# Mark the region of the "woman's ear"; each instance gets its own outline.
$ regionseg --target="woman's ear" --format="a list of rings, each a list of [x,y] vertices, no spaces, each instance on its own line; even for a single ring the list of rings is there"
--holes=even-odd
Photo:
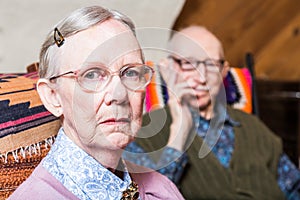
[[[52,83],[48,82],[50,81],[46,79],[41,78],[43,79],[39,79],[37,83],[37,90],[42,101],[47,110],[57,117],[60,117],[62,114],[62,107],[60,101],[59,95],[55,89],[53,88]]]
[[[223,64],[222,75],[223,79],[226,77],[230,69],[230,65],[228,61],[225,60]]]

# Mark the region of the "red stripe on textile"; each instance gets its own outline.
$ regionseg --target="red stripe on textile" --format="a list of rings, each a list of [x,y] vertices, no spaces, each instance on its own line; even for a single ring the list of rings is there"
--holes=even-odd
[[[151,106],[151,102],[150,98],[151,98],[149,87],[149,84],[146,88],[145,100],[146,112],[149,112],[149,110]]]
[[[59,118],[57,118],[53,115],[50,115],[44,118],[40,118],[34,121],[31,121],[27,123],[21,124],[17,126],[8,127],[8,129],[4,129],[0,130],[0,138],[2,138],[8,135],[15,134],[16,134],[23,131],[34,128],[37,128],[42,125],[56,120],[59,120]]]
[[[154,83],[150,83],[147,88],[147,94],[148,92],[146,100],[147,102],[146,101],[147,108],[147,112],[150,112],[153,106],[157,106],[159,103],[158,93],[156,88],[156,84]]]
[[[146,88],[146,94],[145,98],[146,112],[150,112],[153,108],[153,106],[157,106],[159,103],[158,91],[157,90],[156,76],[154,75],[150,83]],[[146,64],[149,66],[153,67],[154,65],[155,64],[151,61],[147,61]]]
[[[11,126],[16,126],[16,125],[24,123],[30,121],[40,118],[50,115],[51,115],[51,113],[47,111],[39,113],[26,117],[16,120],[7,122],[0,124],[0,129],[1,129]]]
[[[38,79],[39,77],[37,71],[33,72],[32,72],[25,74],[24,73],[24,77],[26,77],[32,79]]]
[[[241,109],[244,111],[250,113],[252,112],[252,102],[251,85],[253,83],[249,82],[249,78],[247,76],[247,70],[236,70],[236,72],[239,78],[241,85],[242,88],[241,88],[244,93],[246,100],[246,102],[243,108]]]

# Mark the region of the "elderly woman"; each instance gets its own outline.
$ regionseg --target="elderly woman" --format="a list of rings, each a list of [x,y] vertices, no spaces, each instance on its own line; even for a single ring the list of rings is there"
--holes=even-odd
[[[134,138],[141,125],[144,91],[152,76],[153,70],[144,63],[142,51],[136,39],[133,24],[128,18],[117,12],[95,6],[78,9],[56,25],[54,30],[50,32],[42,47],[40,55],[40,78],[37,84],[37,89],[46,108],[56,116],[61,117],[62,125],[55,142],[48,154],[25,182],[11,195],[9,199],[131,199],[183,199],[176,187],[165,177],[155,172],[140,168],[121,159],[122,151]]]

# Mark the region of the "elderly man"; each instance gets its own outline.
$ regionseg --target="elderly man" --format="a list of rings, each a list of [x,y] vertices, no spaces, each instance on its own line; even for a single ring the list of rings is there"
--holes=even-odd
[[[139,164],[154,167],[161,172],[167,174],[172,180],[179,180],[178,175],[182,177],[178,184],[181,191],[186,199],[230,199],[234,200],[243,199],[271,200],[286,199],[300,199],[298,191],[300,187],[300,172],[283,152],[280,138],[274,134],[256,117],[226,106],[225,95],[222,81],[229,69],[229,63],[225,60],[222,46],[219,40],[210,32],[206,28],[197,26],[190,26],[174,34],[170,41],[169,50],[171,56],[160,63],[160,69],[169,92],[169,100],[166,108],[154,111],[144,117],[143,126],[139,133],[140,137],[136,143],[132,143],[127,151],[139,152],[148,151],[147,158],[136,160]],[[185,169],[180,156],[174,157],[175,153],[188,154],[189,161]],[[158,164],[151,162],[150,156]],[[145,140],[145,136],[150,137]],[[168,149],[172,148],[173,152]]]
[[[62,127],[59,132],[55,142],[48,154],[25,182],[11,195],[9,199],[123,199],[183,199],[174,184],[161,174],[141,168],[120,159],[123,150],[134,138],[141,125],[143,103],[145,88],[152,78],[153,70],[144,63],[142,51],[136,39],[132,22],[120,13],[97,6],[93,6],[76,10],[63,20],[57,24],[47,37],[42,47],[40,55],[40,78],[37,84],[37,89],[46,108],[56,116],[61,118]]]

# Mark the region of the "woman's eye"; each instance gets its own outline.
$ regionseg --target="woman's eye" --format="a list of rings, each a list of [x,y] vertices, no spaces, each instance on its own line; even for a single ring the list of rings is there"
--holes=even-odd
[[[190,65],[194,63],[191,61],[185,60],[180,63],[183,65]]]
[[[130,69],[126,70],[123,74],[123,76],[130,78],[137,77],[139,77],[140,73],[140,71],[133,69]]]
[[[103,70],[99,69],[95,69],[91,70],[88,70],[88,71],[84,73],[83,77],[84,79],[95,80],[95,79],[98,80],[105,79],[107,77],[107,73]]]
[[[187,60],[182,63],[185,67],[185,68],[190,69],[197,67],[197,61],[191,60]]]

